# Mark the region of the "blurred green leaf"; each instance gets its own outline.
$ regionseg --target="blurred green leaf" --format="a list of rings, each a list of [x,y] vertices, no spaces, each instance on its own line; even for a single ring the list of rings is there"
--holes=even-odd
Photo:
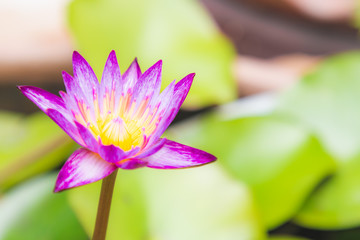
[[[273,228],[285,222],[295,215],[307,196],[322,179],[334,170],[335,165],[333,159],[326,154],[316,139],[305,129],[297,125],[273,116],[240,119],[228,121],[222,120],[217,116],[205,116],[173,127],[168,133],[170,138],[186,144],[199,147],[217,156],[220,164],[236,178],[250,185],[259,208],[260,215],[267,228]]]
[[[323,185],[319,190],[314,193],[296,217],[298,224],[311,228],[324,229],[339,229],[355,227],[360,225],[360,176],[360,155],[352,160],[338,171],[335,176]]]
[[[119,171],[114,191],[108,228],[107,236],[107,240],[116,240],[118,239],[127,240],[146,239],[147,235],[147,215],[145,209],[145,198],[140,184],[139,175],[141,170],[136,171]],[[89,236],[92,236],[100,193],[101,181],[98,182],[67,191],[71,206],[77,214],[85,229]]]
[[[56,166],[68,156],[74,148],[75,145],[65,133],[43,113],[37,113],[25,118],[23,115],[6,112],[0,112],[0,191],[5,190],[9,187],[29,177],[50,169]]]
[[[21,239],[27,240],[40,239],[56,240],[71,239],[76,240],[87,239],[86,235],[67,202],[66,196],[63,193],[59,194],[53,194],[53,190],[55,179],[55,175],[48,175],[39,177],[24,184],[11,191],[0,200],[0,239],[6,240]]]
[[[327,149],[330,152],[341,162],[350,159],[360,153],[360,113],[358,104],[360,101],[360,52],[352,52],[331,57],[318,66],[316,70],[306,76],[296,85],[292,91],[287,92],[283,98],[279,112],[293,118],[303,124],[316,134]]]
[[[354,227],[360,224],[359,214],[360,210],[360,187],[358,186],[360,170],[360,112],[357,107],[360,100],[360,52],[352,52],[334,56],[326,60],[311,73],[307,75],[290,91],[283,97],[279,112],[294,119],[308,128],[316,134],[327,149],[335,158],[340,166],[335,176],[321,186],[309,199],[296,218],[299,224],[310,228],[327,229],[338,229]]]
[[[285,235],[283,236],[273,236],[269,237],[269,240],[308,240],[307,238],[297,237],[289,236],[285,236]]]
[[[265,233],[259,223],[258,215],[253,204],[253,200],[249,191],[244,185],[232,180],[217,166],[213,165],[200,168],[175,171],[167,171],[148,169],[142,169],[134,171],[119,171],[114,194],[107,239],[122,239],[126,240],[147,239],[165,240],[169,239],[178,240],[188,239],[231,240],[235,239],[256,240],[265,238]],[[91,234],[94,225],[100,184],[96,183],[69,191],[69,199],[89,234]]]
[[[196,72],[195,80],[185,103],[187,107],[199,107],[226,102],[236,97],[236,88],[230,72],[231,64],[235,56],[235,52],[231,44],[219,31],[212,20],[197,1],[181,0],[172,1],[160,0],[140,0],[128,1],[106,0],[74,0],[69,6],[69,21],[72,32],[84,57],[90,62],[98,76],[101,76],[107,55],[112,49],[117,51],[120,66],[123,73],[135,56],[139,57],[139,62],[143,71],[160,59],[164,59],[163,78],[163,86],[167,85],[174,79],[179,79],[192,72]]]
[[[259,224],[259,219],[257,211],[254,205],[251,193],[244,184],[240,183],[229,178],[223,170],[216,163],[211,165],[199,168],[175,171],[146,171],[144,181],[147,194],[147,201],[149,212],[150,231],[154,239],[165,240],[169,239],[180,240],[186,239],[191,240],[203,239],[214,240],[231,240],[236,239],[241,240],[264,239],[265,235],[263,230]]]

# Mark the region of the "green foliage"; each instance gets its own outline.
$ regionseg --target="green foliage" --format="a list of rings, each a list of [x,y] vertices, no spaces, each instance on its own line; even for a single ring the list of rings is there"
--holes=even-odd
[[[107,55],[112,49],[116,50],[121,70],[124,71],[133,59],[137,56],[142,69],[146,69],[160,59],[164,59],[163,76],[163,86],[167,85],[175,78],[179,80],[186,75],[192,72],[196,72],[195,80],[185,104],[188,107],[201,107],[225,102],[234,99],[236,95],[235,84],[230,73],[230,67],[236,53],[232,46],[218,30],[210,18],[196,1],[180,0],[175,1],[159,0],[140,0],[128,1],[106,0],[74,0],[69,7],[69,19],[70,27],[81,52],[90,62],[98,76],[101,75]]]
[[[354,227],[358,226],[360,223],[360,217],[358,213],[360,212],[360,203],[359,199],[360,193],[360,158],[357,157],[339,170],[336,175],[324,184],[307,202],[296,218],[296,221],[300,224],[311,228],[326,229],[340,229]]]
[[[145,169],[133,171],[119,171],[115,189],[107,239],[123,239],[127,240],[146,239],[166,240],[171,239],[188,239],[231,240],[235,239],[254,240],[264,239],[264,232],[260,226],[258,216],[251,195],[246,186],[229,178],[217,165],[200,168],[177,171],[168,171]],[[99,192],[99,183],[68,191],[70,201],[89,234],[92,233]]]
[[[344,162],[360,153],[360,112],[358,107],[360,100],[360,52],[352,52],[345,54],[337,55],[326,60],[314,71],[306,76],[291,90],[286,93],[279,108],[279,112],[288,116],[300,122],[314,132],[330,153],[336,157],[339,163]]]
[[[117,182],[115,186],[107,235],[107,240],[116,239],[132,240],[143,239],[147,236],[147,215],[145,209],[145,200],[138,177],[140,173],[139,171],[121,171],[118,174]],[[71,206],[72,206],[89,236],[92,235],[95,222],[96,214],[100,191],[101,181],[71,190],[67,192]]]
[[[272,236],[268,239],[271,240],[307,240],[309,239],[304,238],[289,236]]]
[[[360,191],[359,181],[360,167],[360,112],[358,108],[360,100],[360,52],[353,52],[335,56],[326,60],[312,73],[308,75],[293,89],[284,96],[283,103],[279,109],[279,113],[294,119],[313,131],[327,149],[337,160],[339,167],[334,177],[322,185],[309,199],[304,207],[299,213],[296,219],[299,224],[312,228],[329,229],[342,229],[360,225],[360,219],[359,215],[360,207],[359,195]]]
[[[295,124],[273,116],[225,121],[216,116],[208,116],[176,126],[169,132],[171,138],[190,145],[197,145],[217,156],[224,168],[236,178],[248,184],[254,193],[255,201],[259,208],[260,215],[267,228],[273,228],[290,219],[297,211],[305,199],[318,183],[322,179],[334,170],[335,165],[332,158],[326,154],[316,139],[305,129]]]
[[[0,191],[5,190],[11,186],[29,177],[51,169],[58,165],[65,160],[68,155],[74,148],[74,144],[60,128],[43,113],[37,113],[25,118],[23,115],[7,112],[0,112]]]
[[[4,240],[22,239],[27,240],[36,240],[40,239],[47,240],[56,240],[71,239],[75,240],[87,239],[86,235],[69,205],[68,205],[66,197],[63,193],[59,194],[53,194],[52,191],[55,180],[55,175],[46,175],[30,181],[23,185],[9,192],[5,197],[0,200],[0,238]]]

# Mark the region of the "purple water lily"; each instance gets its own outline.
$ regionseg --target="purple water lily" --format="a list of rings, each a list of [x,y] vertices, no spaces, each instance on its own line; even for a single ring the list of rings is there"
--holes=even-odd
[[[60,91],[60,97],[38,88],[30,86],[18,86],[22,93],[32,101],[54,121],[75,141],[82,146],[72,154],[61,169],[57,179],[54,192],[56,192],[94,182],[106,177],[118,168],[127,169],[133,169],[146,166],[151,168],[168,169],[192,167],[215,161],[216,157],[206,152],[161,137],[178,112],[190,89],[195,74],[189,74],[177,83],[174,81],[160,93],[162,61],[156,63],[146,71],[142,73],[136,59],[132,63],[127,71],[121,76],[115,52],[111,51],[107,60],[100,85],[92,69],[85,59],[75,51],[73,55],[73,63],[74,77],[63,71],[63,76],[67,93]]]

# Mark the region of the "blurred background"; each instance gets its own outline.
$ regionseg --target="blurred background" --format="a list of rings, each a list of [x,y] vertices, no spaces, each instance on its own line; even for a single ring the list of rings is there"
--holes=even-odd
[[[205,167],[175,171],[164,171],[145,168],[134,171],[120,171],[116,182],[107,237],[111,240],[289,240],[360,240],[360,42],[358,30],[360,26],[360,13],[357,0],[171,0],[137,0],[129,1],[107,0],[0,0],[0,240],[32,239],[89,239],[93,230],[100,188],[99,182],[56,194],[52,193],[58,171],[71,153],[78,147],[43,113],[17,90],[16,85],[33,85],[57,94],[59,90],[64,90],[60,71],[72,72],[71,54],[75,49],[81,53],[100,77],[108,54],[113,48],[116,52],[122,73],[137,56],[141,67],[145,70],[159,59],[164,60],[162,87],[166,86],[174,79],[179,80],[188,73],[196,72],[194,84],[182,109],[165,135],[170,139],[205,150],[217,156],[218,161]]]

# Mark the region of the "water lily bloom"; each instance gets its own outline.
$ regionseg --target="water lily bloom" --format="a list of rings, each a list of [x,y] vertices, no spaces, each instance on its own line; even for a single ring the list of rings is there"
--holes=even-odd
[[[121,75],[115,53],[113,50],[108,57],[100,83],[87,61],[76,51],[73,55],[73,77],[64,71],[63,76],[66,92],[60,91],[60,97],[39,88],[31,86],[18,86],[22,93],[32,101],[66,132],[70,137],[82,147],[75,151],[69,158],[59,172],[54,191],[56,192],[94,182],[104,178],[118,168],[129,169],[144,167],[163,169],[170,169],[192,167],[208,163],[217,160],[214,156],[204,151],[169,140],[161,137],[178,112],[190,89],[195,74],[189,74],[177,83],[173,80],[160,94],[162,61],[160,60],[143,73],[135,59],[125,73]]]

